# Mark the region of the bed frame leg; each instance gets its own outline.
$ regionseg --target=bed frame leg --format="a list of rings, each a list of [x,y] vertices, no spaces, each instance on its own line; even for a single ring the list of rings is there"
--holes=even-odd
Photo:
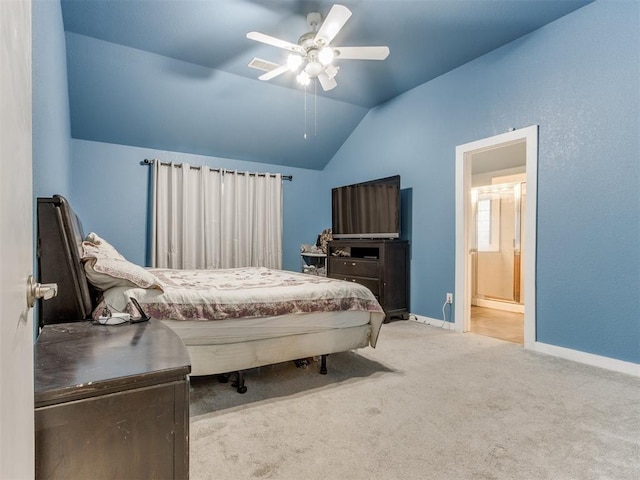
[[[320,374],[325,375],[327,374],[327,367],[326,362],[328,354],[323,354],[325,355],[321,355],[321,361]]]
[[[244,372],[242,371],[239,371],[235,372],[237,376],[237,380],[232,383],[231,385],[236,388],[236,391],[241,394],[242,394],[246,393],[247,389],[245,385],[244,376]]]

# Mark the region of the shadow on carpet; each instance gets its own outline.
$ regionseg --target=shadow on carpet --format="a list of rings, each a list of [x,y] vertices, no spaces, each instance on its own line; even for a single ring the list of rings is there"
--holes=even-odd
[[[240,395],[230,383],[220,383],[217,375],[190,377],[190,417],[266,401],[273,401],[281,397],[286,397],[304,395],[318,389],[331,388],[348,383],[358,382],[375,376],[391,374],[403,374],[351,351],[328,355],[327,363],[328,374],[320,375],[320,359],[312,360],[306,368],[299,367],[292,361],[245,370],[245,384],[248,388],[246,393]]]

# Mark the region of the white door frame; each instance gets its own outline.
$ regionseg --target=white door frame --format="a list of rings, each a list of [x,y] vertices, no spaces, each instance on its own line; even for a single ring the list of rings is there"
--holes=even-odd
[[[455,330],[461,333],[470,331],[471,305],[471,266],[470,255],[471,241],[467,229],[471,216],[471,202],[470,198],[472,154],[490,150],[510,144],[526,141],[527,199],[525,209],[525,226],[524,251],[526,252],[524,268],[524,290],[526,296],[524,322],[524,348],[534,348],[536,339],[536,301],[535,282],[536,274],[537,174],[538,152],[538,125],[528,127],[457,146],[456,151],[455,223],[456,227],[455,264]]]

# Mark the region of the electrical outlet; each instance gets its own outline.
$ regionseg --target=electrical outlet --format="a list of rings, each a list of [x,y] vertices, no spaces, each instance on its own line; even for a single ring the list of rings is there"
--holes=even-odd
[[[446,296],[446,303],[448,304],[452,304],[453,302],[453,293],[447,293]]]

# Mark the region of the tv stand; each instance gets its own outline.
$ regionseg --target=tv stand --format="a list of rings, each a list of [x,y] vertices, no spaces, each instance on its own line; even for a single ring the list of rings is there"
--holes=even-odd
[[[364,240],[357,239],[351,240],[340,239],[329,242],[328,247],[327,273],[328,277],[359,283],[370,289],[381,305],[386,315],[385,323],[394,317],[408,319],[409,313],[409,267],[408,242],[403,240],[370,239]]]

